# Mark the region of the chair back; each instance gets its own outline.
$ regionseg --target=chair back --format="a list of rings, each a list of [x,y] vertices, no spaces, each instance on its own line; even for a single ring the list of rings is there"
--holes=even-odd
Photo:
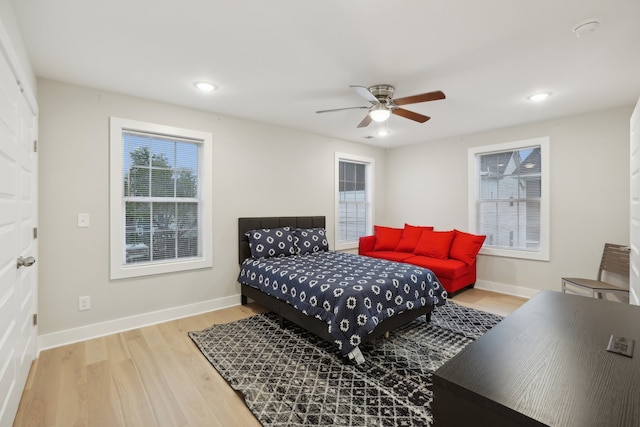
[[[629,276],[629,261],[630,247],[628,246],[613,244],[609,243],[605,243],[603,254],[598,274],[598,281],[602,280],[602,275],[603,271],[618,274],[628,278]]]

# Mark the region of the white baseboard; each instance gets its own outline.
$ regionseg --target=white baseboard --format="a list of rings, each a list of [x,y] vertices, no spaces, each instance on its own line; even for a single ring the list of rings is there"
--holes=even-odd
[[[55,332],[38,336],[38,353],[43,350],[116,333],[199,314],[239,305],[240,294],[232,296],[216,299],[142,314],[84,326],[76,328]],[[475,288],[527,298],[533,297],[539,290],[494,282],[480,280],[476,282]]]
[[[38,336],[38,353],[43,350],[125,331],[164,322],[238,305],[240,304],[240,294],[233,296],[210,300],[132,316],[51,333]]]
[[[476,289],[480,289],[516,296],[525,298],[529,299],[537,294],[541,289],[535,289],[517,286],[515,285],[501,283],[482,280],[477,280],[475,286]]]

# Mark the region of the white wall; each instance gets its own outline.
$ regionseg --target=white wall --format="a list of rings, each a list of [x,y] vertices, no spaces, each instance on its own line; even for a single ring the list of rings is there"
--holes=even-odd
[[[334,210],[334,155],[336,151],[375,158],[376,200],[385,200],[385,152],[381,149],[277,127],[216,115],[133,97],[70,85],[48,80],[38,80],[40,113],[40,261],[39,317],[42,348],[81,338],[89,334],[110,332],[115,328],[142,322],[163,320],[167,316],[182,314],[196,308],[209,309],[239,302],[237,239],[237,218],[247,216],[326,215],[330,242],[333,248]],[[109,281],[109,116],[119,117],[210,132],[213,136],[214,224],[214,267],[210,269],[125,280]],[[78,312],[78,296],[91,295],[92,310]],[[90,228],[77,228],[77,213],[90,213]],[[375,218],[382,218],[383,206],[380,202]],[[100,322],[108,322],[102,328],[94,326]],[[147,314],[169,309],[154,316]],[[175,308],[188,305],[183,312]]]
[[[45,80],[38,80],[40,116],[40,287],[39,294],[40,332],[45,347],[124,327],[237,303],[237,218],[241,216],[326,215],[329,235],[333,239],[334,217],[334,153],[338,151],[373,157],[376,163],[375,223],[400,226],[404,223],[434,225],[438,229],[467,229],[467,148],[549,135],[551,142],[551,262],[542,262],[480,256],[478,263],[478,286],[529,295],[540,289],[560,289],[560,276],[594,276],[604,242],[628,243],[629,206],[628,153],[630,107],[526,125],[386,151],[381,149],[127,96]],[[212,132],[214,140],[214,269],[115,281],[109,280],[108,155],[108,116],[114,116]],[[91,214],[91,227],[87,229],[75,226],[78,212]],[[92,297],[92,310],[78,312],[78,296]]]
[[[463,137],[390,150],[387,156],[387,192],[385,217],[391,226],[400,226],[405,222],[417,225],[432,225],[441,230],[456,228],[467,231],[467,149],[471,147],[549,136],[551,164],[551,235],[550,262],[544,262],[485,256],[478,257],[478,286],[530,296],[540,289],[560,290],[560,278],[564,276],[595,277],[605,242],[629,244],[629,121],[632,111],[631,107],[604,111],[486,132]]]

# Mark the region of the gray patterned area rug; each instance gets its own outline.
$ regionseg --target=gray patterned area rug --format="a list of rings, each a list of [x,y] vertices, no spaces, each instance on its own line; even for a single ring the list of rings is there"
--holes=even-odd
[[[271,312],[227,324],[215,325],[202,331],[189,333],[190,337],[209,361],[235,390],[243,396],[248,407],[264,426],[432,426],[430,406],[432,399],[432,372],[500,321],[501,317],[473,309],[448,301],[445,306],[436,308],[429,323],[422,317],[392,332],[389,338],[382,338],[360,346],[366,361],[361,365],[355,365],[343,359],[334,346],[290,323],[285,323],[285,329],[280,328],[277,317]]]

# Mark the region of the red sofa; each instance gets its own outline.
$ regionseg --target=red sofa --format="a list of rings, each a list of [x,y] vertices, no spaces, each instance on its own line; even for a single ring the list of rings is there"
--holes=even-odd
[[[474,286],[476,279],[476,256],[482,246],[486,236],[469,234],[458,230],[442,231],[434,231],[432,227],[422,227],[405,224],[405,228],[398,228],[375,226],[375,234],[359,238],[359,254],[372,257],[407,263],[430,269],[436,276],[449,294],[469,286]]]

